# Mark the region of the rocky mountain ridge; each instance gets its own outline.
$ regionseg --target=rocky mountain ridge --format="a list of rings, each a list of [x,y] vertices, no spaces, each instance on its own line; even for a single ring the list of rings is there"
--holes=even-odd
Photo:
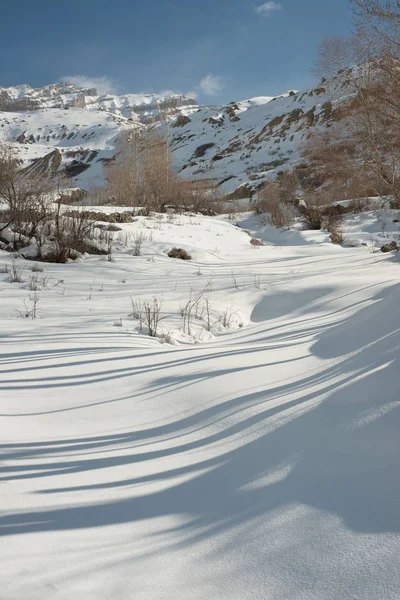
[[[199,106],[193,99],[173,94],[146,95],[128,94],[122,96],[98,95],[97,90],[90,88],[79,88],[68,82],[59,83],[37,89],[25,85],[0,89],[0,140],[16,146],[27,166],[37,166],[44,169],[49,164],[65,170],[77,185],[85,189],[107,185],[104,166],[116,155],[121,132],[149,128],[169,137],[174,168],[183,178],[204,179],[219,187],[224,195],[257,188],[263,181],[301,162],[301,148],[305,141],[317,131],[331,126],[340,113],[340,106],[348,100],[352,90],[339,76],[329,81],[322,80],[315,88],[301,92],[289,91],[278,96],[266,96],[231,102],[223,106]]]
[[[96,110],[105,110],[113,114],[136,121],[147,123],[159,120],[167,116],[172,117],[183,107],[197,107],[197,101],[182,95],[169,92],[158,94],[126,94],[122,95],[110,94],[99,94],[97,88],[79,87],[70,82],[66,81],[38,88],[32,88],[26,84],[5,88],[0,86],[0,111],[9,112],[22,112],[39,110],[47,108],[57,109],[86,108]]]

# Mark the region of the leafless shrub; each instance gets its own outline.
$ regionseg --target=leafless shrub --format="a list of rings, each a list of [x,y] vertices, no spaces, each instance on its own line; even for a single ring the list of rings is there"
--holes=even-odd
[[[280,198],[281,202],[295,204],[297,201],[297,194],[300,184],[299,178],[297,172],[293,171],[285,171],[279,178]]]
[[[221,321],[223,327],[228,328],[231,326],[233,317],[238,311],[233,309],[233,308],[232,304],[230,306],[226,308],[222,318]]]
[[[58,205],[55,217],[55,222],[53,238],[52,251],[46,258],[51,262],[64,263],[72,256],[75,257],[79,253],[90,252],[105,253],[92,242],[93,237],[94,223],[83,211],[73,211],[70,215],[66,216],[62,214],[60,205]]]
[[[112,262],[112,253],[114,237],[112,232],[110,231],[108,231],[106,235],[107,258],[108,262]]]
[[[350,201],[349,206],[349,211],[353,213],[361,213],[370,210],[370,202],[368,198],[355,198]]]
[[[27,305],[26,300],[24,300],[24,306],[26,308],[22,311],[18,310],[19,313],[21,317],[26,318],[30,318],[35,319],[37,318],[37,314],[39,299],[40,299],[36,291],[35,290],[34,294],[29,295],[29,301],[31,302],[31,306],[29,308]]]
[[[50,277],[40,276],[38,272],[35,272],[30,276],[29,281],[29,290],[34,291],[39,291],[44,289],[47,288],[49,281]]]
[[[32,272],[37,273],[42,272],[44,271],[44,267],[37,262],[35,263],[34,263],[31,269]]]
[[[320,230],[322,227],[324,219],[324,215],[332,215],[333,220],[336,217],[335,212],[332,208],[332,199],[329,193],[322,192],[318,193],[316,192],[304,195],[303,199],[303,203],[300,209],[300,211],[304,218],[307,228],[311,230]]]
[[[176,219],[176,215],[172,212],[167,212],[167,223],[172,224],[174,223]]]
[[[24,282],[23,275],[25,268],[26,267],[22,264],[17,262],[15,258],[13,258],[11,264],[9,268],[10,280],[11,283],[20,283]]]
[[[239,289],[239,287],[236,276],[232,270],[231,272],[231,276],[234,288],[237,289]]]
[[[161,316],[162,301],[155,296],[152,301],[144,301],[131,299],[132,307],[132,316],[140,322],[140,330],[143,330],[143,325],[147,326],[149,337],[157,337],[159,322],[167,317],[165,316]]]
[[[22,247],[24,241],[25,245],[29,244],[31,239],[37,235],[38,228],[49,215],[51,204],[51,195],[55,190],[55,184],[53,178],[36,171],[33,167],[29,169],[22,169],[22,162],[16,149],[3,143],[0,147],[0,200],[6,207],[7,218],[6,227],[11,226],[19,235],[15,236],[14,249]]]
[[[135,232],[133,238],[134,246],[133,255],[136,256],[141,256],[141,252],[143,243],[147,240],[146,236],[144,232],[140,231],[141,232]]]
[[[344,239],[342,227],[342,217],[339,215],[329,215],[324,221],[323,225],[326,230],[330,233],[330,237],[333,244],[338,244],[340,245],[344,243]]]
[[[286,227],[290,227],[297,216],[298,212],[294,204],[293,203],[281,200],[281,193],[279,187],[275,182],[268,181],[260,191],[258,195],[258,199],[255,205],[255,213],[261,215],[265,215],[265,219],[271,224],[278,228]]]
[[[210,332],[217,321],[212,319],[212,302],[209,297],[210,296],[206,296],[204,299],[205,324],[205,326],[206,330]]]
[[[122,244],[126,247],[128,247],[132,236],[131,233],[127,232],[121,232],[119,235],[119,239]]]
[[[192,324],[193,318],[201,318],[207,310],[207,305],[200,308],[201,304],[201,301],[210,288],[209,282],[202,291],[196,293],[191,288],[189,298],[186,303],[181,309],[181,315],[183,319],[183,332],[189,335],[192,335]],[[210,309],[210,304],[208,304],[208,308]]]

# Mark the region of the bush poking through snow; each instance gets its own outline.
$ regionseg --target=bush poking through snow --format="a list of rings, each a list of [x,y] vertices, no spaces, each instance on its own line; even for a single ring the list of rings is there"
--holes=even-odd
[[[31,271],[35,273],[38,272],[43,272],[44,270],[43,266],[37,262],[32,266]]]
[[[221,322],[223,326],[223,327],[228,328],[231,326],[233,316],[239,311],[235,310],[234,310],[232,305],[229,305],[231,306],[227,307],[222,318]]]
[[[168,252],[168,256],[171,258],[176,258],[184,260],[191,260],[192,256],[184,249],[180,248],[173,248]]]
[[[298,214],[298,210],[293,203],[284,201],[281,199],[281,195],[279,187],[275,182],[269,181],[264,186],[258,194],[258,199],[255,205],[255,213],[261,215],[266,215],[266,221],[277,228],[290,227]]]
[[[232,270],[231,272],[231,276],[234,288],[237,289],[239,289],[239,287],[236,276]]]
[[[24,265],[20,265],[22,264],[16,262],[15,258],[14,258],[9,269],[10,278],[9,279],[11,283],[22,283],[24,282],[23,275],[24,269]]]
[[[338,245],[343,244],[344,240],[343,234],[341,226],[342,222],[342,217],[339,213],[331,212],[325,217],[325,221],[323,223],[324,228],[330,233],[330,237],[333,244],[337,244]]]
[[[106,237],[107,255],[107,259],[109,262],[113,262],[112,255],[114,237],[112,232],[109,230],[107,233]]]
[[[306,223],[307,229],[312,230],[320,230],[322,227],[322,221],[323,217],[321,209],[315,205],[307,205],[302,211],[304,215]]]
[[[118,223],[122,224],[127,223],[131,223],[133,220],[133,213],[126,211],[120,213],[114,212],[108,215],[102,212],[96,211],[91,211],[71,210],[64,213],[65,216],[77,217],[82,218],[86,220],[93,221],[107,222],[113,224]]]
[[[193,318],[202,318],[205,312],[207,312],[207,308],[204,304],[201,308],[200,306],[200,302],[205,294],[209,291],[210,287],[210,283],[208,283],[206,287],[197,294],[196,295],[191,288],[189,298],[185,305],[181,309],[181,315],[183,319],[183,332],[189,335],[192,335],[191,327]]]
[[[141,256],[141,252],[143,243],[147,240],[146,235],[142,232],[136,232],[133,237],[134,245],[133,255],[136,256]]]
[[[54,233],[54,241],[50,251],[45,258],[51,262],[62,263],[67,262],[68,258],[76,258],[81,253],[94,251],[95,246],[91,241],[93,234],[94,225],[93,221],[87,219],[85,211],[74,211],[67,217],[62,214],[60,203],[55,214]]]
[[[333,244],[340,245],[344,243],[344,239],[343,234],[340,230],[333,232],[330,234],[330,238]]]
[[[155,297],[153,298],[152,302],[148,301],[134,300],[131,296],[132,310],[132,314],[133,318],[139,320],[141,332],[144,324],[147,328],[149,337],[156,337],[157,335],[159,323],[162,319],[167,318],[161,316],[162,301]]]
[[[23,311],[18,310],[19,313],[21,317],[25,318],[29,318],[36,319],[37,317],[37,311],[39,300],[39,296],[35,290],[34,293],[29,296],[29,299],[31,303],[31,307],[28,307],[25,299],[24,302],[25,310]]]
[[[48,283],[49,281],[49,277],[44,276],[40,276],[38,272],[35,272],[30,276],[29,281],[29,290],[32,291],[39,291],[43,289],[47,288]]]

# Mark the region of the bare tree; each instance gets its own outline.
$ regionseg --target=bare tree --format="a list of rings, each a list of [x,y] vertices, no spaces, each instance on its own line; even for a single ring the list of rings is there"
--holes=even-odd
[[[279,185],[273,181],[267,181],[258,193],[258,199],[255,205],[255,211],[257,214],[264,215],[267,220],[273,225],[278,228],[285,227],[289,227],[293,222],[297,214],[297,210],[295,206],[292,202],[288,202],[281,199],[281,191]]]
[[[392,52],[400,49],[400,4],[398,0],[351,0],[351,3],[356,25],[358,30],[363,29],[368,31],[371,40],[379,41],[381,47],[383,41],[387,48],[390,47]]]
[[[366,27],[359,12],[355,11],[358,26],[357,33],[348,39],[335,37],[325,39],[320,46],[316,68],[319,74],[332,75],[333,100],[343,94],[343,87],[348,93],[348,102],[342,103],[335,116],[337,132],[342,139],[356,147],[360,161],[353,164],[357,169],[362,163],[363,169],[383,192],[392,194],[396,197],[400,196],[399,166],[400,152],[400,92],[399,69],[400,63],[396,54],[385,39],[378,38],[374,29]]]
[[[53,178],[44,174],[26,171],[22,169],[22,163],[17,152],[12,146],[5,144],[0,146],[0,201],[6,206],[5,221],[1,229],[4,229],[12,225],[15,233],[14,238],[14,249],[18,249],[29,242],[35,236],[40,238],[40,227],[50,214],[52,202],[54,197],[55,185]]]
[[[60,203],[58,203],[54,218],[54,225],[52,227],[53,250],[50,257],[54,262],[61,263],[65,263],[70,257],[75,256],[79,253],[83,253],[91,249],[90,239],[94,228],[94,221],[90,219],[86,212],[82,210],[74,210],[64,215]]]
[[[118,154],[112,165],[108,167],[109,194],[118,204],[139,207],[147,214],[152,211],[163,211],[169,206],[173,205],[177,211],[187,208],[195,211],[204,212],[211,212],[216,209],[218,199],[215,189],[205,182],[199,181],[194,182],[180,178],[173,172],[168,136],[168,123],[163,134],[152,126],[146,131],[134,131],[121,135]]]
[[[140,203],[139,174],[140,168],[139,164],[140,158],[139,146],[140,136],[140,132],[135,129],[131,131],[121,133],[118,141],[116,158],[107,171],[107,175],[109,184],[109,195],[115,199],[118,205],[125,206],[131,206],[135,209]]]

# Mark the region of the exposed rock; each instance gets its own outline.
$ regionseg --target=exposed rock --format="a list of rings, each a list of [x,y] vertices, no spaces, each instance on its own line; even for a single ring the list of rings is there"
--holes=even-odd
[[[33,160],[22,172],[27,174],[32,173],[44,175],[49,174],[55,174],[60,166],[62,158],[61,152],[57,148],[55,150],[42,157]]]
[[[168,256],[171,258],[177,258],[183,260],[191,260],[191,256],[185,249],[179,248],[173,248],[168,252]]]
[[[194,153],[194,158],[200,158],[204,156],[208,149],[209,149],[215,146],[215,144],[213,143],[206,143],[208,144],[203,144],[197,147]]]
[[[174,122],[173,127],[182,127],[186,125],[191,122],[191,119],[186,115],[180,115],[177,119],[175,123]]]
[[[85,95],[83,94],[81,94],[75,98],[67,105],[68,107],[77,108],[85,108],[86,106]]]
[[[83,172],[88,169],[90,165],[84,163],[80,161],[74,160],[73,160],[70,164],[65,167],[65,172],[68,177],[75,177]]]
[[[393,241],[386,244],[384,244],[381,248],[381,252],[386,253],[393,251],[399,251],[400,249],[395,241]]]

